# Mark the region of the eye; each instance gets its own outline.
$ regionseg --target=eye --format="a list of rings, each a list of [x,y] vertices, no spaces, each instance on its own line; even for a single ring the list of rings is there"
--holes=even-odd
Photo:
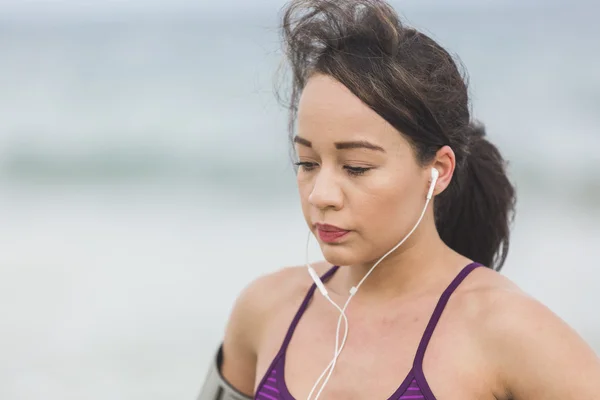
[[[347,170],[350,175],[357,176],[363,175],[363,174],[372,169],[372,168],[348,166],[343,167]]]
[[[317,165],[316,163],[308,162],[296,162],[295,165],[303,170],[307,172],[313,170]]]

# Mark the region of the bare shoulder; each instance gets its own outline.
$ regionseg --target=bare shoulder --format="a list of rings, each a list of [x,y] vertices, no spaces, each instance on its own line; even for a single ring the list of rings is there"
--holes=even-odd
[[[528,296],[512,281],[498,272],[491,269],[482,267],[473,270],[467,278],[461,283],[453,294],[452,299],[448,307],[459,313],[464,321],[480,328],[482,319],[487,319],[490,315],[491,309],[495,307],[502,307],[506,304],[503,299],[510,298],[517,302],[520,298],[523,302]]]
[[[580,397],[592,397],[600,391],[600,361],[595,353],[576,331],[545,305],[522,290],[513,282],[493,270],[480,268],[474,272],[463,289],[457,292],[458,306],[464,307],[476,338],[488,357],[496,367],[497,373],[506,390],[514,399],[537,398],[572,398],[573,393],[579,393]]]
[[[563,329],[572,330],[565,322],[542,303],[522,290],[519,286],[503,275],[488,268],[478,268],[467,279],[455,293],[458,305],[465,311],[467,316],[477,322],[477,331],[484,335],[494,337],[499,336],[507,338],[512,331],[513,334],[527,332],[529,337],[546,328],[552,328],[562,331]],[[544,335],[540,335],[535,340],[543,340]]]
[[[487,268],[480,268],[475,270],[462,290],[457,290],[457,295],[460,299],[461,305],[469,311],[471,317],[475,317],[482,333],[498,336],[494,333],[501,333],[504,338],[509,332],[518,333],[526,332],[533,334],[541,329],[552,327],[559,330],[563,329],[572,330],[566,323],[546,306],[538,300],[522,290],[519,286],[506,277],[497,272]],[[543,339],[543,334],[535,339]]]
[[[234,387],[245,394],[252,395],[255,381],[257,357],[257,353],[265,330],[269,323],[271,318],[287,305],[296,304],[305,294],[312,282],[305,267],[285,267],[273,272],[260,276],[251,282],[241,291],[232,308],[227,325],[223,341],[223,355],[222,374]],[[318,273],[324,273],[331,265],[322,262],[312,265]]]
[[[290,302],[297,302],[298,298],[304,295],[312,283],[309,275],[306,271],[306,267],[300,266],[287,266],[270,273],[257,277],[244,288],[235,301],[229,320],[227,334],[239,332],[249,341],[250,348],[256,349],[255,343],[251,343],[253,339],[258,339],[265,324],[275,310]],[[329,265],[325,263],[318,263],[313,266],[318,273],[324,273]]]
[[[251,315],[253,320],[259,323],[265,320],[275,308],[281,308],[281,306],[289,302],[296,303],[299,298],[303,298],[307,291],[313,283],[307,271],[305,266],[287,266],[270,273],[260,276],[246,286],[237,299],[235,307],[240,309],[244,315]],[[320,262],[312,265],[319,275],[324,274],[332,265],[325,262]]]

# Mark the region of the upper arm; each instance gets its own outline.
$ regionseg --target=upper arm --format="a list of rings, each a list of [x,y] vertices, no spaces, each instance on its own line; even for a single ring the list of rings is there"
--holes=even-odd
[[[502,298],[494,308],[493,306],[488,319],[487,330],[489,350],[494,353],[499,375],[512,399],[517,400],[561,400],[585,398],[600,398],[600,361],[594,352],[574,330],[542,304],[524,295],[514,294]]]
[[[294,292],[294,288],[301,286],[303,281],[298,277],[303,277],[309,280],[304,272],[296,267],[288,267],[260,277],[247,286],[237,298],[232,309],[226,328],[223,343],[221,374],[234,388],[243,393],[252,396],[255,384],[257,360],[259,346],[262,342],[263,332],[269,322],[267,318],[273,314],[274,307],[279,307]]]
[[[268,284],[269,276],[264,276],[259,278],[246,287],[236,299],[228,320],[223,341],[223,359],[221,367],[221,374],[231,385],[239,391],[250,396],[253,394],[256,371],[257,349],[265,314],[264,310],[266,301],[264,295],[265,289]]]

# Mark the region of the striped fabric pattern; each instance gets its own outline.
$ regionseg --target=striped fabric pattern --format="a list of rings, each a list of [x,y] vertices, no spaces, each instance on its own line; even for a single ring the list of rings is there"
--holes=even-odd
[[[424,395],[422,394],[421,390],[416,381],[416,379],[413,379],[410,383],[409,387],[407,388],[405,392],[398,397],[398,399],[402,400],[407,399],[423,399]]]
[[[289,392],[282,375],[278,376],[278,369],[272,368],[269,373],[258,388],[257,392],[255,396],[255,400],[296,400]],[[388,400],[411,400],[428,399],[435,400],[435,398],[425,397],[416,379],[411,370],[411,372],[400,387],[396,391]],[[276,363],[281,365],[281,362]]]
[[[280,396],[280,391],[277,387],[277,381],[276,376],[277,370],[272,369],[269,375],[263,384],[258,389],[255,399],[264,400],[279,400],[284,398]]]

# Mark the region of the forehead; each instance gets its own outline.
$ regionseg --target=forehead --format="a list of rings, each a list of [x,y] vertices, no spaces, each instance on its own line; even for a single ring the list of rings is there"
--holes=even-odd
[[[309,79],[303,91],[299,102],[298,117],[298,134],[304,138],[311,140],[344,140],[365,139],[378,142],[382,145],[393,145],[401,136],[395,128],[352,93],[351,91],[338,81],[326,75],[316,74]]]

